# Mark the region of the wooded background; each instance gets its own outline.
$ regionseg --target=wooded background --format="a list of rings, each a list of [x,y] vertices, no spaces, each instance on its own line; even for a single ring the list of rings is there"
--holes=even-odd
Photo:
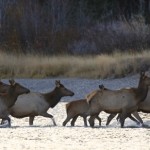
[[[116,50],[119,51],[139,51],[150,48],[150,4],[149,0],[0,0],[0,49],[4,51],[11,52],[20,53],[29,53],[56,54],[80,54],[78,55],[87,54],[93,54],[110,53]]]

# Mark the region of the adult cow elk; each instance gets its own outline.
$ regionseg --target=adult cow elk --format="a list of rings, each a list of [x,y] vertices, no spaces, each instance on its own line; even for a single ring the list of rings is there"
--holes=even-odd
[[[6,84],[1,81],[0,82],[0,93],[4,93],[8,92],[9,86],[10,85]]]
[[[150,84],[150,77],[146,76],[144,71],[140,75],[140,77],[139,84],[137,88],[125,88],[118,90],[109,90],[109,89],[101,91],[102,90],[98,90],[94,91],[87,96],[87,102],[88,102],[90,107],[88,111],[88,115],[92,115],[102,112],[100,111],[105,111],[108,113],[121,113],[120,117],[121,127],[124,127],[124,122],[128,114],[133,112],[137,111],[139,103],[145,100],[146,97],[148,92],[148,87]],[[90,122],[94,122],[94,118],[91,118]]]
[[[8,109],[13,106],[16,101],[18,96],[25,93],[29,93],[30,91],[30,90],[22,86],[18,83],[17,83],[13,80],[9,80],[10,84],[8,88],[8,91],[5,93],[0,93],[0,118],[4,120],[7,120],[8,121],[8,125],[11,126],[11,121],[9,117],[8,118],[9,113]],[[3,127],[2,125],[1,127]]]
[[[33,123],[35,116],[40,116],[47,117],[52,119],[54,125],[56,125],[54,118],[52,115],[47,113],[48,109],[50,108],[54,108],[61,99],[62,97],[67,96],[73,96],[74,94],[73,92],[66,88],[65,87],[64,85],[59,82],[61,81],[55,81],[55,85],[56,85],[54,89],[50,92],[46,93],[33,92],[27,93],[29,94],[19,96],[14,106],[10,109],[10,113],[13,117],[20,118],[29,117],[29,125],[33,125]]]
[[[132,120],[136,122],[137,124],[141,123],[144,127],[143,121],[139,119],[138,115],[138,112],[141,112],[144,113],[150,113],[150,88],[149,88],[147,96],[145,100],[138,105],[138,110],[136,111],[139,111],[137,112],[133,112],[132,114],[135,118],[132,117],[131,114],[128,114],[127,118],[128,117]],[[115,114],[111,114],[108,116],[106,125],[110,125],[109,124],[113,118],[118,114],[116,113]],[[120,117],[120,114],[119,113],[117,117],[117,121]]]

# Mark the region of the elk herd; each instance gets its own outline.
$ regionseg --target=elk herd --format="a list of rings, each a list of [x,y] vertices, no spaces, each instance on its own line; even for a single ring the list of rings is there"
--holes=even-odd
[[[87,121],[87,117],[89,117],[88,121],[91,127],[95,127],[94,126],[96,118],[99,122],[99,126],[101,126],[101,119],[99,116],[102,111],[103,111],[109,114],[106,124],[108,126],[112,119],[117,115],[117,120],[119,120],[121,127],[124,127],[125,119],[128,118],[143,126],[145,126],[138,112],[150,113],[150,88],[149,90],[150,82],[150,78],[144,73],[146,72],[141,72],[140,75],[138,86],[133,88],[124,88],[117,90],[112,90],[107,88],[103,85],[99,85],[98,89],[93,91],[85,96],[85,98],[77,100],[74,100],[66,104],[66,112],[67,116],[62,125],[65,126],[71,119],[71,126],[74,126],[76,121],[79,116],[83,117],[84,126],[88,126]],[[36,92],[32,92],[27,88],[17,83],[13,80],[9,80],[9,84],[6,84],[0,81],[0,118],[2,119],[0,127],[5,127],[7,126],[11,127],[11,120],[10,115],[16,118],[20,118],[29,117],[29,125],[33,125],[34,120],[36,116],[41,116],[49,118],[52,120],[54,126],[56,126],[55,120],[53,116],[47,112],[49,108],[54,108],[58,103],[62,97],[67,96],[73,96],[74,92],[66,88],[61,82],[56,80],[54,89],[52,91],[45,93]],[[5,123],[7,119],[7,124]]]

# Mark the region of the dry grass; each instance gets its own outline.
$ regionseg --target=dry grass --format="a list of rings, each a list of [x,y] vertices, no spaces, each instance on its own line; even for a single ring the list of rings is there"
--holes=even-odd
[[[0,53],[0,77],[2,78],[15,77],[19,78],[26,77],[35,78],[54,77],[58,76],[65,77],[73,77],[96,78],[100,78],[115,77],[124,76],[129,74],[133,74],[138,72],[142,69],[144,68],[148,69],[150,65],[150,52],[148,51],[144,51],[141,53],[134,53],[130,54],[124,53],[115,53],[111,55],[107,55],[85,56],[72,56],[68,55],[62,56],[49,56],[33,55],[27,54],[29,55],[16,55],[8,54],[1,52]]]

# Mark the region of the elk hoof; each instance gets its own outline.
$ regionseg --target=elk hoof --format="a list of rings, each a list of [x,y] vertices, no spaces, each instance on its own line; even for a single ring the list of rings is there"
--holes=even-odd
[[[66,124],[64,121],[62,125],[65,126]]]

